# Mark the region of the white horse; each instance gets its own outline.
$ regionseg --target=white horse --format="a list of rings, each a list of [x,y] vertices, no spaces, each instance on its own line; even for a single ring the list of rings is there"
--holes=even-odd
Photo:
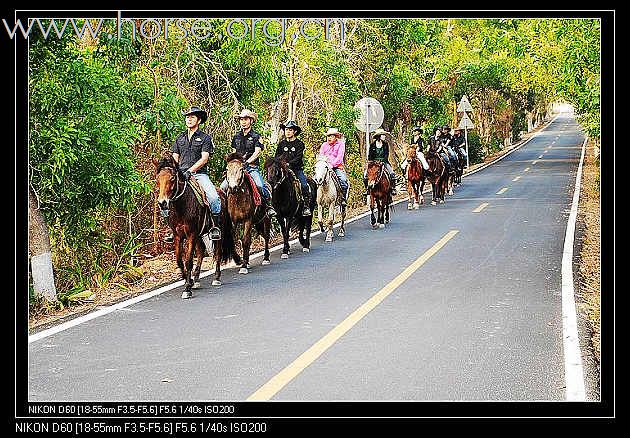
[[[325,156],[317,155],[316,159],[314,180],[317,186],[318,221],[321,233],[324,233],[324,227],[322,215],[324,207],[328,208],[327,232],[325,242],[332,242],[334,236],[333,229],[334,217],[336,206],[340,206],[341,216],[341,225],[338,234],[339,237],[345,237],[345,231],[344,225],[346,213],[346,207],[342,205],[342,201],[343,193],[338,190],[333,178],[337,177],[332,167],[328,162]],[[347,192],[349,193],[349,187]]]

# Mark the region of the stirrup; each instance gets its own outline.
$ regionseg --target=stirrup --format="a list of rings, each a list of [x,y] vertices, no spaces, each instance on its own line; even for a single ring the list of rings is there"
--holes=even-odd
[[[307,217],[312,215],[312,213],[309,207],[308,206],[304,206],[302,213],[303,216]]]
[[[267,205],[266,211],[266,215],[270,218],[271,218],[277,215],[277,213],[271,204],[271,203]]]
[[[211,240],[221,240],[221,232],[219,228],[215,226],[211,228],[209,232]]]

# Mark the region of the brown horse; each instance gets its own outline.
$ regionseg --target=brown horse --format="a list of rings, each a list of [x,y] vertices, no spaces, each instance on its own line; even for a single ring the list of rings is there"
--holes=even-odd
[[[441,203],[445,202],[444,198],[447,187],[449,176],[440,156],[437,151],[430,147],[426,155],[427,162],[429,165],[429,169],[430,173],[427,173],[427,179],[432,185],[432,199],[431,204],[435,206],[437,202]],[[421,187],[421,192],[424,185],[424,180]]]
[[[368,190],[370,197],[371,221],[373,228],[385,228],[385,223],[389,223],[389,208],[392,200],[389,177],[383,162],[377,161],[368,161],[367,170]],[[378,213],[378,225],[377,220],[374,214],[374,206],[376,202]]]
[[[419,209],[420,204],[424,203],[424,197],[422,194],[421,186],[424,186],[426,175],[424,170],[417,155],[416,148],[410,145],[407,149],[407,190],[409,199],[408,202],[408,210],[415,209]]]
[[[186,178],[176,162],[171,158],[159,161],[153,157],[153,162],[156,168],[157,186],[159,193],[157,201],[163,216],[168,217],[168,222],[173,232],[176,261],[185,282],[185,288],[181,298],[192,298],[192,290],[200,287],[199,279],[201,267],[206,248],[200,236],[208,231],[211,224],[209,207],[200,203],[195,196],[189,182]],[[235,250],[231,224],[227,216],[227,204],[225,195],[221,190],[217,190],[221,200],[221,242],[212,245],[214,249],[213,254],[216,264],[215,275],[212,285],[217,286],[221,285],[221,262],[227,262],[231,257],[238,265],[241,260]],[[197,263],[193,271],[193,259],[195,252],[197,256]]]
[[[243,227],[242,245],[243,249],[242,264],[239,274],[248,274],[252,226],[254,226],[265,242],[265,249],[262,264],[266,265],[270,264],[269,257],[269,243],[271,224],[271,219],[267,216],[264,203],[258,206],[255,203],[253,182],[246,173],[244,169],[244,160],[242,154],[232,153],[226,156],[227,168],[227,208],[234,231],[240,223]]]

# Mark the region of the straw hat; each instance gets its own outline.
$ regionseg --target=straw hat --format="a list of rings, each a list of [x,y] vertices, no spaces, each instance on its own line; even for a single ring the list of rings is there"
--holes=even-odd
[[[330,135],[334,135],[338,138],[341,138],[342,136],[342,135],[338,130],[337,128],[329,128],[326,133],[325,132],[326,137]]]
[[[377,128],[379,129],[376,129],[373,135],[375,137],[376,137],[383,134],[389,134],[389,133],[381,128]]]
[[[235,118],[239,119],[242,118],[250,118],[252,121],[252,123],[255,123],[257,119],[257,114],[252,111],[248,109],[243,109],[240,114],[235,115]]]

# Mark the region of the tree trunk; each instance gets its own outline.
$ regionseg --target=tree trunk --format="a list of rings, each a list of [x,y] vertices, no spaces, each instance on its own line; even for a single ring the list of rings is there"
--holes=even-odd
[[[39,209],[37,199],[31,186],[29,184],[29,253],[34,292],[36,297],[43,297],[52,302],[57,301],[56,290],[53,271],[51,253],[49,233],[41,212]]]

